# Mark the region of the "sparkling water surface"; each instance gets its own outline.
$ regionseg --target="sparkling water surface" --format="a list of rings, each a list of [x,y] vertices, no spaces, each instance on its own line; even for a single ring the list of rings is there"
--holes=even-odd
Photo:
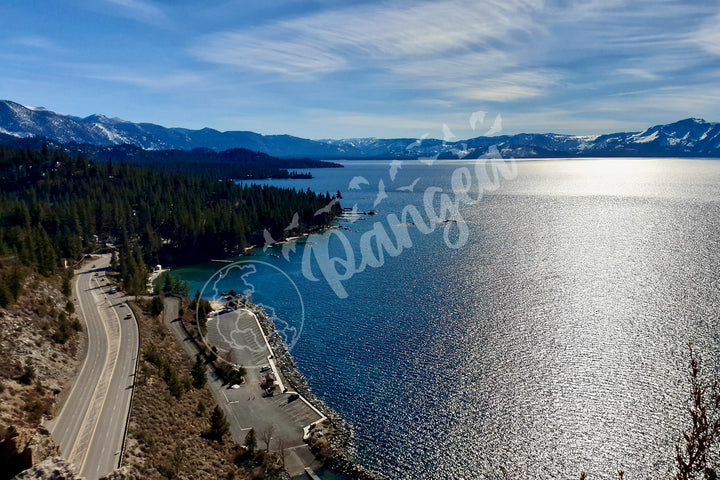
[[[362,462],[394,479],[497,478],[578,478],[582,470],[592,478],[615,478],[617,469],[625,470],[627,478],[671,478],[676,437],[687,422],[687,343],[692,342],[709,374],[717,370],[720,255],[720,161],[710,160],[658,159],[517,160],[518,176],[459,211],[470,232],[465,245],[450,249],[442,235],[445,227],[455,236],[458,224],[439,224],[431,234],[422,234],[416,226],[407,226],[413,245],[394,257],[385,255],[381,266],[357,273],[343,283],[348,298],[340,298],[314,268],[319,281],[310,281],[302,274],[303,245],[285,260],[280,249],[269,249],[261,259],[285,271],[298,286],[306,310],[301,334],[292,352],[316,395],[347,419],[355,428],[357,449]],[[344,169],[313,170],[314,180],[271,180],[274,185],[343,193],[342,206],[377,210],[378,215],[338,223],[349,228],[310,238],[315,247],[326,246],[332,255],[347,258],[340,239],[345,237],[360,259],[360,239],[379,222],[387,232],[398,225],[386,216],[413,204],[423,211],[423,195],[430,186],[451,193],[451,176],[459,168],[473,167],[470,161],[437,161],[432,166],[418,161],[403,161],[393,181],[389,161],[347,161]],[[277,294],[276,276],[259,271],[254,280],[254,299],[297,319],[298,303],[294,296]],[[200,289],[221,263],[178,269],[194,290]],[[381,178],[388,196],[373,208]],[[362,176],[367,182],[354,182],[361,189],[348,189],[351,179]]]

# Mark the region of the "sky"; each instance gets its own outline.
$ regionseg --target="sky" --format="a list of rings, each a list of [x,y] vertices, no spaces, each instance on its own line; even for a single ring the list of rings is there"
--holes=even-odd
[[[238,1],[144,0],[4,0],[0,6],[0,98],[81,117],[97,113],[132,121],[195,129],[248,130],[266,134],[289,134],[313,139],[369,137],[443,137],[443,124],[459,139],[485,134],[500,115],[502,134],[553,132],[584,135],[637,130],[690,117],[720,120],[720,1],[525,0],[345,1],[317,0]],[[487,112],[482,122],[470,122],[470,116],[477,111]]]

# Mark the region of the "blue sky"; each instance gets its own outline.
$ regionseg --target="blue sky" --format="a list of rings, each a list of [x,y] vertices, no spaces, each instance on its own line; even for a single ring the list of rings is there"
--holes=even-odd
[[[502,133],[543,132],[588,134],[635,130],[692,116],[720,122],[720,2],[642,1],[441,0],[433,1],[239,1],[79,0],[27,1],[5,0],[0,7],[3,26],[0,36],[0,98],[78,116],[99,113],[132,121],[184,127],[255,131],[266,134],[284,133],[311,138],[429,136],[442,138],[442,124],[447,124],[458,138],[469,138],[483,133],[483,126],[470,127],[469,116],[477,110],[488,111],[488,121],[502,115]]]

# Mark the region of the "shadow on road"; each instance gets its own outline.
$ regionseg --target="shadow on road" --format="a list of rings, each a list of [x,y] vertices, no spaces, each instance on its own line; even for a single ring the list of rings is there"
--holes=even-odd
[[[102,285],[94,287],[93,287],[83,290],[87,292],[95,290],[100,290],[108,288],[111,288],[107,285]]]
[[[82,272],[82,274],[89,273],[94,273],[109,272],[110,270],[110,268],[106,267],[102,268],[96,268],[88,270],[84,272]]]

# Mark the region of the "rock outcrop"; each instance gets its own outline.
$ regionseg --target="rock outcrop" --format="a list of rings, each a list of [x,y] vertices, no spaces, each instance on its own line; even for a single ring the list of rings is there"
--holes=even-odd
[[[4,470],[11,476],[41,462],[46,458],[60,456],[60,451],[49,431],[44,426],[39,426],[33,429],[11,426],[6,431],[4,437],[0,442],[0,465],[5,466]],[[1,474],[0,478],[7,478]]]
[[[77,480],[84,480],[76,474],[72,465],[66,460],[58,456],[49,458],[30,468],[23,471],[14,477],[14,480]]]

